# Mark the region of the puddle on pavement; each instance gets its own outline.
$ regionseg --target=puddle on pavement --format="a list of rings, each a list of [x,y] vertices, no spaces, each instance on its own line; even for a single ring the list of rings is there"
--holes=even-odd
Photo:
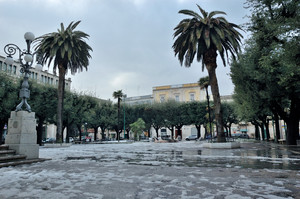
[[[157,166],[157,161],[160,165],[171,166],[178,166],[201,167],[216,167],[239,168],[266,169],[276,169],[295,170],[299,170],[300,166],[300,155],[294,153],[289,149],[271,148],[263,150],[259,149],[249,149],[229,150],[226,152],[219,150],[210,149],[194,150],[187,150],[183,151],[175,150],[159,152],[152,151],[152,153],[148,153],[142,157],[141,154],[132,155],[132,158],[127,159],[126,162],[130,164],[141,165],[152,165],[151,162],[155,162],[155,166]]]

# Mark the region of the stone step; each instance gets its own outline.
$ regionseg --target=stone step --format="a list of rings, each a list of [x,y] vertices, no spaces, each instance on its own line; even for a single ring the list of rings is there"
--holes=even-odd
[[[26,160],[16,161],[12,162],[0,163],[0,168],[4,167],[15,166],[26,164],[30,164],[34,163],[41,162],[48,160],[49,159],[44,159],[40,158],[38,159],[34,159]]]
[[[0,145],[0,151],[3,150],[8,150],[9,148],[9,146],[7,145]]]
[[[15,150],[11,150],[10,149],[6,150],[0,150],[0,158],[1,156],[14,155],[15,154]]]
[[[26,158],[26,156],[24,155],[12,155],[8,156],[4,156],[0,157],[0,163],[4,163],[16,161],[25,160]]]

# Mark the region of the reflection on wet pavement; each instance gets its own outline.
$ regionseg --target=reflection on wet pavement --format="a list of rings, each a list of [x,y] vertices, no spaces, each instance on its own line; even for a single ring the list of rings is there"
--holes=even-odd
[[[172,145],[163,148],[163,151],[159,151],[154,148],[140,152],[134,151],[127,151],[125,156],[120,157],[120,156],[114,158],[129,164],[139,165],[166,166],[171,166],[208,167],[216,167],[239,168],[268,169],[275,169],[296,170],[300,169],[300,147],[291,147],[266,143],[242,143],[242,147],[239,149],[224,150],[216,149],[208,149],[200,147],[197,149],[194,147],[185,147],[180,150]]]

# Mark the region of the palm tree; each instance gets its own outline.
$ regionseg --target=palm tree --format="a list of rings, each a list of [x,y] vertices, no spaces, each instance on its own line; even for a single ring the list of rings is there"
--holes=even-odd
[[[179,13],[193,17],[191,18],[183,19],[174,29],[174,37],[176,39],[173,45],[173,49],[182,66],[184,60],[185,67],[190,67],[194,59],[195,55],[197,55],[197,61],[202,63],[202,70],[204,70],[204,65],[208,72],[215,108],[215,115],[217,130],[218,142],[224,142],[226,141],[223,127],[220,96],[216,74],[217,62],[217,51],[220,55],[224,65],[226,65],[225,60],[225,52],[228,59],[228,50],[234,59],[237,54],[240,50],[240,46],[242,35],[236,30],[241,28],[235,24],[229,22],[223,17],[215,17],[215,15],[222,14],[226,15],[226,13],[221,11],[214,11],[210,13],[207,12],[197,5],[202,15],[202,16],[195,12],[190,10],[180,10]]]
[[[118,90],[118,91],[113,92],[113,97],[116,99],[118,99],[118,111],[117,126],[117,130],[116,134],[117,132],[117,138],[119,142],[120,138],[119,130],[120,120],[120,103],[122,99],[121,99],[123,96],[122,90]]]
[[[198,82],[199,85],[201,89],[205,89],[206,91],[207,102],[208,110],[209,119],[210,131],[211,139],[213,138],[212,131],[211,119],[210,108],[209,97],[208,92],[209,80],[209,76],[205,76],[205,77],[200,78]]]
[[[49,33],[37,38],[35,42],[37,42],[36,50],[42,54],[42,61],[45,65],[48,61],[48,68],[53,61],[53,70],[55,74],[57,67],[59,72],[58,93],[57,121],[57,132],[56,134],[57,142],[61,143],[62,141],[61,137],[62,133],[62,127],[63,117],[62,119],[65,84],[65,76],[67,71],[70,70],[73,75],[78,71],[82,71],[84,67],[87,71],[87,67],[89,64],[89,58],[91,58],[90,52],[93,49],[83,40],[88,38],[89,35],[81,31],[76,31],[74,30],[81,21],[75,23],[71,22],[65,30],[63,23],[61,23],[61,29],[57,32]]]

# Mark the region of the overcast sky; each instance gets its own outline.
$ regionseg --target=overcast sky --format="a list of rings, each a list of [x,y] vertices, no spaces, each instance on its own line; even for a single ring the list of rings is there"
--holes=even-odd
[[[186,68],[180,64],[172,49],[174,28],[185,16],[177,13],[182,9],[190,9],[198,12],[197,4],[207,11],[221,10],[226,12],[228,21],[241,25],[247,21],[246,14],[249,11],[244,8],[244,0],[0,0],[0,30],[1,34],[0,41],[0,54],[4,55],[3,47],[9,43],[15,43],[23,49],[25,48],[24,33],[30,31],[37,36],[57,31],[62,21],[66,26],[72,21],[82,20],[77,29],[85,32],[91,36],[87,42],[93,49],[92,56],[88,70],[74,75],[69,75],[72,80],[72,90],[88,92],[102,99],[112,99],[112,93],[117,90],[122,90],[129,97],[152,94],[152,88],[156,86],[198,82],[199,78],[207,75],[207,71],[202,72],[200,63],[195,61],[190,68]],[[233,86],[229,76],[230,66],[224,67],[219,59],[217,73],[221,95],[233,94]]]

